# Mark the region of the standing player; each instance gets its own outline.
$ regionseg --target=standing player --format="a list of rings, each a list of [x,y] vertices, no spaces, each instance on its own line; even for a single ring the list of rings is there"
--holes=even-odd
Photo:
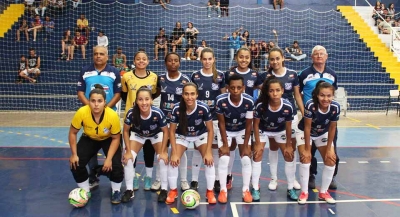
[[[259,179],[261,172],[261,164],[264,147],[268,140],[271,147],[279,147],[285,159],[285,172],[288,183],[287,195],[293,200],[299,199],[294,188],[294,170],[295,166],[293,162],[293,150],[291,142],[292,129],[293,111],[293,107],[291,103],[282,97],[284,90],[283,84],[273,76],[269,76],[265,81],[261,90],[261,94],[257,101],[253,124],[254,136],[255,140],[253,162],[252,185],[253,187],[252,192],[253,200],[260,200]]]
[[[170,128],[170,133],[171,151],[170,164],[168,170],[168,178],[170,189],[166,202],[168,204],[173,203],[178,196],[177,187],[178,170],[177,168],[180,163],[181,157],[186,150],[190,142],[193,142],[197,149],[201,153],[205,166],[205,174],[207,183],[206,200],[210,204],[216,204],[216,199],[213,192],[213,186],[215,179],[215,171],[211,149],[213,137],[213,130],[212,117],[209,109],[207,105],[197,100],[198,94],[197,89],[197,85],[193,83],[187,83],[183,86],[182,93],[182,97],[179,103],[175,104],[174,109],[173,107]]]
[[[83,67],[81,70],[77,86],[77,92],[78,98],[84,106],[89,104],[89,92],[93,89],[95,84],[99,84],[103,86],[106,94],[106,105],[116,111],[116,103],[120,100],[121,84],[121,79],[118,70],[114,67],[108,64],[107,65],[108,57],[108,53],[107,48],[100,46],[96,46],[93,50],[93,59],[94,63]],[[93,169],[98,166],[97,155],[95,155],[89,162],[90,175],[89,182],[92,189],[98,186],[98,180],[94,173]]]
[[[335,200],[332,198],[327,190],[334,174],[336,161],[336,152],[332,144],[336,133],[337,123],[340,113],[340,107],[338,103],[333,100],[335,90],[334,86],[327,82],[323,81],[318,81],[315,88],[312,92],[312,99],[308,101],[305,106],[305,115],[300,122],[298,126],[299,130],[296,134],[296,136],[301,164],[299,168],[301,188],[301,193],[298,199],[298,204],[305,204],[308,198],[308,186],[309,170],[311,158],[311,142],[312,140],[319,151],[324,162],[324,167],[322,175],[322,181],[320,191],[318,196],[320,200],[324,200],[328,203],[334,204]]]
[[[296,135],[295,133],[297,129],[298,121],[297,111],[295,101],[295,100],[303,117],[304,115],[304,107],[301,96],[299,88],[299,82],[297,74],[295,71],[288,69],[284,66],[284,59],[283,51],[279,48],[272,48],[269,53],[269,62],[270,68],[265,75],[268,77],[274,75],[284,86],[284,92],[282,98],[286,99],[292,104],[293,108],[292,134],[291,136],[292,140],[292,145],[294,152],[295,150],[293,163],[294,165],[294,175],[296,171]],[[268,186],[269,190],[276,190],[278,182],[277,174],[278,162],[278,150],[280,147],[275,145],[277,143],[270,143],[269,148],[269,159],[271,176],[271,180]],[[299,191],[300,186],[296,179],[294,181],[294,188]]]
[[[219,94],[226,92],[225,83],[224,73],[216,69],[216,61],[215,57],[214,52],[211,48],[204,48],[200,54],[200,59],[202,63],[203,67],[198,71],[194,72],[191,76],[191,81],[198,86],[198,100],[208,105],[213,118],[214,139],[212,144],[212,150],[216,174],[216,179],[214,184],[214,188],[215,192],[219,192],[220,188],[218,168],[219,153],[218,152],[218,143],[216,138],[218,129],[218,125],[215,106],[216,106],[216,99]],[[192,174],[191,189],[198,190],[198,176],[200,169],[201,163],[201,159],[200,152],[193,152],[192,167]]]
[[[165,116],[159,108],[152,106],[153,101],[152,98],[152,90],[145,87],[141,87],[136,92],[135,103],[133,107],[129,109],[125,119],[124,129],[124,133],[123,135],[126,149],[123,160],[125,164],[124,170],[125,174],[126,190],[122,198],[122,202],[127,202],[134,197],[133,188],[133,181],[135,174],[135,169],[132,162],[135,161],[137,155],[144,145],[145,141],[149,140],[156,150],[158,159],[160,163],[160,169],[162,184],[160,193],[158,197],[158,202],[165,202],[167,195],[167,188],[168,182],[167,178],[168,158],[167,148],[168,136],[168,128]],[[150,191],[150,182],[148,188]]]
[[[106,101],[106,94],[101,85],[97,84],[93,88],[88,95],[89,104],[82,107],[76,112],[72,120],[69,132],[69,142],[71,150],[70,163],[70,168],[78,187],[85,189],[88,193],[89,199],[91,195],[90,192],[88,172],[86,166],[92,157],[97,156],[97,152],[102,149],[106,156],[102,170],[104,172],[109,172],[112,190],[111,203],[118,204],[121,202],[121,195],[120,191],[123,178],[124,178],[121,160],[120,135],[120,121],[117,113],[107,106]],[[77,143],[77,134],[83,125],[83,134]]]
[[[322,46],[318,45],[312,49],[312,60],[313,64],[309,67],[299,73],[300,90],[303,94],[303,103],[306,104],[306,102],[312,98],[312,92],[315,87],[317,82],[321,80],[332,84],[335,89],[337,89],[337,75],[333,70],[326,66],[326,63],[328,56],[326,49]],[[315,145],[312,145],[312,149],[311,153],[313,157],[311,162],[309,184],[309,188],[314,189],[315,187],[315,176],[317,173],[317,161],[315,157],[315,153],[317,149]],[[337,128],[333,142],[336,156],[336,162],[335,173],[334,171],[332,182],[329,187],[331,189],[336,189],[337,187],[335,180],[335,176],[336,176],[338,172],[339,160],[336,149],[337,147],[337,137],[338,133]]]
[[[36,80],[35,83],[37,80],[37,79],[41,72],[40,69],[40,62],[41,64],[40,57],[35,53],[35,49],[34,48],[30,48],[29,51],[29,55],[27,61],[28,59],[28,65],[27,70],[28,74],[34,74],[32,78]]]
[[[157,92],[155,97],[161,96],[160,103],[160,107],[163,112],[166,116],[168,124],[170,122],[172,115],[172,110],[176,104],[180,101],[182,97],[182,93],[183,85],[191,81],[186,75],[179,72],[180,62],[181,59],[178,53],[171,52],[166,55],[165,59],[165,63],[167,72],[158,76],[157,85]],[[180,164],[179,165],[181,177],[181,190],[188,190],[190,187],[187,181],[187,158],[186,153],[183,153]]]
[[[261,76],[259,76],[258,72],[252,69],[251,58],[251,53],[249,49],[241,47],[237,52],[235,59],[238,65],[225,73],[225,81],[229,81],[229,76],[236,74],[240,75],[244,78],[244,82],[245,88],[244,92],[254,98],[259,96],[254,94],[254,90],[260,88],[263,82]],[[232,188],[232,180],[233,178],[231,174],[235,157],[236,143],[232,143],[230,150],[230,159],[228,171],[227,184],[227,188],[228,190]]]
[[[244,87],[243,77],[237,74],[229,76],[228,85],[228,93],[225,93],[218,96],[216,100],[216,111],[218,118],[219,131],[217,131],[219,152],[221,156],[219,159],[219,169],[221,189],[219,193],[218,200],[221,203],[227,203],[227,184],[228,166],[230,161],[229,150],[233,140],[235,140],[239,147],[239,151],[241,158],[243,182],[242,193],[243,201],[248,203],[252,202],[252,197],[249,190],[249,187],[252,170],[250,157],[251,155],[250,140],[252,125],[254,104],[253,99],[250,95],[243,93]]]

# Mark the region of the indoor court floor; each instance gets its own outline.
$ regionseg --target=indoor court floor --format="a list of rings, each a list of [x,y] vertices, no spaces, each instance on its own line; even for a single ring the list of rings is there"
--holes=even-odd
[[[277,191],[269,191],[267,186],[269,182],[268,151],[264,152],[263,170],[261,180],[261,201],[248,204],[243,203],[241,199],[241,170],[239,154],[236,155],[233,171],[233,188],[229,191],[228,204],[208,205],[205,201],[205,185],[204,170],[200,171],[199,179],[202,202],[195,210],[186,210],[179,201],[173,204],[157,203],[157,193],[143,190],[142,175],[139,190],[135,192],[135,198],[130,203],[115,205],[110,204],[110,185],[107,177],[101,177],[100,187],[92,193],[92,198],[84,208],[74,208],[67,202],[68,193],[76,187],[68,163],[70,153],[67,134],[73,113],[18,113],[8,112],[0,113],[0,183],[2,194],[0,201],[0,216],[9,217],[34,216],[40,217],[71,216],[178,216],[237,217],[245,216],[254,217],[258,216],[285,217],[327,216],[362,217],[376,216],[389,217],[398,217],[400,212],[400,193],[397,186],[400,180],[400,155],[399,142],[400,118],[393,110],[387,116],[383,113],[362,113],[348,112],[347,117],[341,116],[339,123],[338,152],[340,159],[339,173],[337,177],[338,189],[330,193],[338,202],[333,206],[322,201],[318,201],[318,191],[321,181],[321,175],[323,166],[321,158],[317,153],[318,161],[317,189],[309,189],[310,195],[307,205],[299,205],[286,197],[286,182],[283,157],[279,157],[278,174],[279,182]],[[144,174],[143,154],[139,153],[136,171],[139,175]],[[193,149],[187,151],[188,159],[188,180],[191,180],[191,158]],[[99,160],[104,158],[99,152]]]

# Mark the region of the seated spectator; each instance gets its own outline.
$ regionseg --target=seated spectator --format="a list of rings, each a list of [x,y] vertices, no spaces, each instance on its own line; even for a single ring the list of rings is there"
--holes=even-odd
[[[255,40],[253,38],[250,42],[249,51],[250,49],[252,63],[255,70],[258,71],[260,67],[260,49],[257,44]]]
[[[32,15],[34,14],[35,6],[34,7],[35,0],[24,0],[23,2],[25,6],[25,8],[31,16]]]
[[[72,53],[74,48],[73,43],[74,39],[71,35],[71,34],[70,30],[66,30],[68,31],[65,31],[63,37],[61,41],[62,47],[62,51],[61,55],[64,56],[66,52],[67,54],[65,60],[67,60],[68,61],[73,59]],[[64,51],[68,50],[67,51],[67,52]]]
[[[381,11],[380,15],[377,20],[376,23],[378,26],[388,15],[388,11],[389,10],[385,9]]]
[[[37,31],[42,29],[43,25],[42,20],[41,20],[39,15],[35,15],[35,17],[31,24],[31,28],[28,29],[28,32],[33,30],[33,41],[36,41]]]
[[[284,6],[284,0],[273,0],[273,6],[275,11],[277,9],[277,5],[281,6],[280,7],[280,10],[282,10]]]
[[[302,50],[299,46],[298,41],[294,41],[292,46],[288,47],[285,48],[285,51],[287,51],[291,59],[293,59],[297,61],[299,61],[306,58],[308,56],[305,54],[303,54]]]
[[[49,0],[41,0],[40,5],[39,3],[39,7],[35,8],[35,11],[36,15],[40,15],[39,11],[41,12],[41,16],[44,17],[45,13],[46,10],[49,4]]]
[[[188,44],[186,46],[186,51],[183,59],[188,60],[195,60],[197,59],[197,55],[195,51],[197,50],[197,46],[193,43],[193,41],[189,39],[188,42]]]
[[[25,33],[26,39],[28,42],[29,40],[28,28],[29,29],[28,23],[26,19],[23,19],[20,23],[19,27],[16,32],[16,40],[19,41],[20,41],[20,33],[23,32]]]
[[[108,47],[109,41],[108,42],[108,37],[106,36],[102,30],[100,30],[97,37],[97,45],[100,46]]]
[[[228,18],[229,14],[229,0],[220,0],[220,6],[221,12],[221,16],[225,16],[225,14]]]
[[[392,20],[394,18],[395,12],[395,8],[393,7],[395,7],[393,3],[390,3],[387,9],[388,9],[388,16],[391,16]]]
[[[67,5],[66,4],[66,0],[50,0],[50,1],[49,5],[48,5],[50,9],[56,13],[59,13],[63,11],[63,9],[65,9]]]
[[[268,43],[269,49],[271,49],[275,47],[279,48],[278,43],[278,37],[277,33],[275,29],[272,30],[272,31],[274,35],[275,39],[275,40],[268,41],[270,42]]]
[[[207,17],[211,18],[211,10],[216,10],[219,18],[220,16],[221,18],[221,11],[220,4],[220,0],[209,0],[207,4]]]
[[[158,53],[160,49],[163,49],[164,51],[164,57],[167,55],[168,51],[168,38],[165,34],[165,29],[161,27],[159,30],[159,34],[156,35],[154,40],[155,46],[154,50],[155,54],[155,56],[154,60],[158,60]]]
[[[33,79],[29,78],[27,71],[27,67],[28,65],[27,60],[25,56],[26,55],[21,55],[20,59],[19,60],[18,76],[17,77],[16,83],[21,83],[23,82],[22,78],[24,78],[32,82],[33,82]]]
[[[389,16],[387,16],[385,21],[382,21],[378,26],[378,28],[380,32],[380,34],[391,34],[391,17]]]
[[[165,4],[163,0],[159,0],[159,4],[164,8],[162,9],[167,9],[166,4],[166,3],[170,3],[170,0],[166,0]]]
[[[82,0],[72,0],[74,10],[75,9],[76,9],[81,2],[82,4]]]
[[[37,82],[37,79],[41,72],[40,71],[40,57],[35,53],[35,49],[34,48],[30,48],[29,51],[29,55],[27,59],[28,64],[27,71],[28,75],[31,74],[33,74],[33,80],[31,81]]]
[[[71,59],[73,59],[74,53],[75,48],[79,49],[80,48],[82,52],[82,59],[86,59],[86,46],[88,42],[85,36],[81,35],[81,34],[79,31],[75,33],[74,41],[73,42],[73,46],[71,54]]]
[[[176,52],[176,49],[182,46],[183,47],[185,47],[187,42],[185,36],[185,32],[183,28],[182,29],[181,24],[180,22],[176,22],[176,25],[173,30],[171,38],[171,44],[172,52]]]
[[[51,20],[49,16],[46,16],[44,23],[43,21],[43,26],[45,30],[45,33],[46,35],[44,40],[47,41],[47,39],[52,32],[54,31],[55,25],[54,21]]]
[[[375,27],[378,23],[377,24],[379,17],[379,16],[382,12],[381,8],[381,4],[380,1],[377,1],[374,7],[372,18],[375,20]]]
[[[188,22],[187,26],[188,26],[185,31],[187,40],[192,40],[192,43],[195,44],[197,40],[197,36],[199,33],[199,31],[194,27],[192,22]]]
[[[87,19],[86,19],[84,14],[81,14],[79,18],[78,20],[77,18],[77,26],[76,31],[81,31],[79,32],[85,31],[87,39],[89,36],[89,23]]]
[[[197,60],[200,60],[200,55],[203,49],[207,47],[207,43],[204,39],[203,41],[202,39],[201,46],[199,46],[196,50],[197,58],[198,56]]]
[[[113,66],[121,70],[125,69],[126,68],[126,64],[127,60],[126,59],[126,55],[122,53],[122,47],[118,47],[117,49],[117,53],[113,55],[112,62]]]

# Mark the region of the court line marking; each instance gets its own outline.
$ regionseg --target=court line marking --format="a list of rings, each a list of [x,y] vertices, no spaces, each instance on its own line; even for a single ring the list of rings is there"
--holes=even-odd
[[[354,118],[346,117],[344,117],[354,122],[358,122],[356,123],[362,122],[362,121]]]
[[[330,208],[328,209],[331,213],[332,214],[334,215],[336,213]]]
[[[381,128],[377,126],[370,124],[366,124],[367,126],[380,130]]]

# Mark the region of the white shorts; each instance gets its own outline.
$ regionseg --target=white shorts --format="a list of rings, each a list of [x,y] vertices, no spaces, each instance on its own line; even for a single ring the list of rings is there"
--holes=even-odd
[[[212,144],[218,144],[218,138],[217,136],[219,132],[218,121],[219,120],[213,120],[213,126],[214,136]]]
[[[204,144],[207,144],[208,134],[207,132],[199,136],[191,137],[186,137],[182,135],[178,134],[175,134],[176,138],[176,144],[178,144],[182,145],[186,147],[192,142],[193,142],[196,147],[198,147]]]
[[[130,141],[131,140],[132,140],[142,144],[144,144],[146,140],[150,140],[150,141],[152,145],[162,142],[163,138],[163,132],[159,132],[159,133],[151,137],[146,137],[140,136],[140,135],[136,133],[131,131]]]
[[[21,72],[25,75],[28,76],[29,74],[27,70],[28,69],[23,69],[25,70],[19,71]]]
[[[35,74],[39,71],[41,71],[39,69],[35,68],[34,68],[27,69],[27,72],[30,73],[34,73]]]
[[[310,141],[314,141],[314,143],[316,146],[317,147],[325,146],[327,145],[328,137],[328,132],[327,132],[322,135],[317,137],[310,137]],[[306,144],[305,143],[304,135],[304,131],[298,130],[296,133],[296,138],[297,146],[302,145]],[[333,148],[333,143],[332,146]]]
[[[296,133],[298,130],[298,125],[299,119],[297,115],[296,114],[293,118],[292,123],[292,133],[291,138],[296,138]]]
[[[265,143],[269,141],[269,138],[273,138],[277,143],[286,143],[286,130],[279,132],[269,132],[261,131],[260,129],[260,142]],[[255,138],[254,136],[254,140],[255,142]]]
[[[227,135],[227,138],[228,146],[231,147],[232,141],[234,139],[236,140],[236,144],[244,144],[245,130],[244,128],[243,130],[235,132],[230,131],[226,131]],[[222,147],[223,146],[222,137],[220,131],[218,131],[218,148]],[[248,145],[252,145],[251,144],[250,140]],[[251,141],[251,138],[250,139]]]

